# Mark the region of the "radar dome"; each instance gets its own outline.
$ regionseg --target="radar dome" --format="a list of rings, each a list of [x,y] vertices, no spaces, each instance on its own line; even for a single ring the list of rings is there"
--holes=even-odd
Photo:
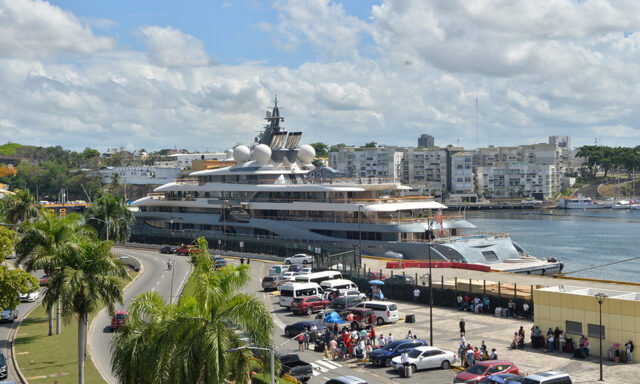
[[[228,159],[232,159],[233,157],[233,150],[231,149],[227,149],[225,152],[225,160]]]
[[[300,159],[303,163],[307,164],[312,162],[315,157],[315,149],[310,145],[306,144],[301,146],[299,151],[298,154],[298,159]]]
[[[271,151],[270,147],[264,144],[258,144],[253,150],[253,158],[260,164],[266,164],[269,160],[271,157]]]
[[[234,159],[238,164],[247,162],[250,158],[250,151],[248,147],[244,145],[240,145],[236,147],[235,147],[233,151],[233,157]]]

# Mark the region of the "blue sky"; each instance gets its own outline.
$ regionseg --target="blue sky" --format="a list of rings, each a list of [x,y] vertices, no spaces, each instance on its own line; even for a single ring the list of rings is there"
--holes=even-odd
[[[545,143],[549,135],[570,135],[575,146],[593,143],[596,137],[603,145],[640,145],[640,45],[640,2],[604,0],[503,0],[472,2],[464,0],[397,0],[143,1],[88,1],[0,0],[0,124],[0,143],[9,141],[35,145],[62,145],[71,149],[124,147],[154,149],[178,147],[194,150],[222,150],[251,139],[263,123],[264,112],[277,93],[285,114],[287,129],[304,132],[302,142],[361,144],[372,141],[397,146],[415,145],[421,133],[433,134],[437,146],[452,144],[475,148],[477,122],[479,146]],[[476,121],[476,98],[480,106]]]

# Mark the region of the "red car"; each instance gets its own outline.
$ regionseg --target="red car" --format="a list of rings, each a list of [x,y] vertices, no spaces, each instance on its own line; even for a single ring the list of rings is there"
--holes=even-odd
[[[382,274],[381,276],[380,272],[370,272],[370,278],[373,279],[384,280],[386,279],[386,275]]]
[[[191,255],[195,253],[200,251],[198,247],[191,245],[185,245],[178,247],[175,254],[187,256],[185,255]]]
[[[509,361],[495,360],[487,360],[483,361],[479,361],[471,367],[466,370],[459,373],[455,376],[454,383],[471,383],[475,384],[480,382],[488,376],[490,375],[508,373],[518,375],[519,371],[515,364]]]
[[[51,277],[47,275],[43,275],[39,282],[40,286],[47,286],[51,279]]]
[[[111,323],[111,327],[114,331],[124,324],[125,324],[128,319],[129,315],[126,311],[122,310],[116,312],[112,318]]]
[[[319,311],[325,309],[330,305],[330,301],[319,298],[315,296],[308,296],[310,297],[295,298],[291,304],[291,311],[295,314],[301,314],[305,313],[308,315],[312,314],[313,311]]]

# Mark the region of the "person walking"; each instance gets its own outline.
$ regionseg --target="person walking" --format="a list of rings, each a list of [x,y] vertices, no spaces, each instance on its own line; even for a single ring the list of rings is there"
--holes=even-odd
[[[465,322],[463,318],[461,318],[459,323],[460,333],[461,336],[465,336],[466,335],[465,326]]]
[[[370,330],[370,339],[372,347],[375,348],[376,346],[376,335],[374,327],[372,326]]]
[[[338,345],[336,340],[334,339],[333,339],[329,342],[329,346],[331,353],[331,358],[333,361],[337,357],[337,353]]]
[[[632,354],[634,350],[634,345],[632,341],[630,339],[625,345],[627,357],[627,363],[632,363]]]
[[[420,295],[420,290],[416,285],[416,287],[413,292],[413,295],[414,303],[417,303],[419,299]]]

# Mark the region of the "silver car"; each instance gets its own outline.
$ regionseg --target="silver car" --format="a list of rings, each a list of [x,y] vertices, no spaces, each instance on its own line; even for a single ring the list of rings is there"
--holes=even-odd
[[[4,309],[0,314],[0,320],[3,321],[14,322],[16,318],[17,320],[18,314],[18,310],[16,309],[10,310],[12,309]]]
[[[262,287],[265,291],[268,290],[274,290],[278,289],[279,285],[279,277],[277,276],[265,276],[262,281]]]

